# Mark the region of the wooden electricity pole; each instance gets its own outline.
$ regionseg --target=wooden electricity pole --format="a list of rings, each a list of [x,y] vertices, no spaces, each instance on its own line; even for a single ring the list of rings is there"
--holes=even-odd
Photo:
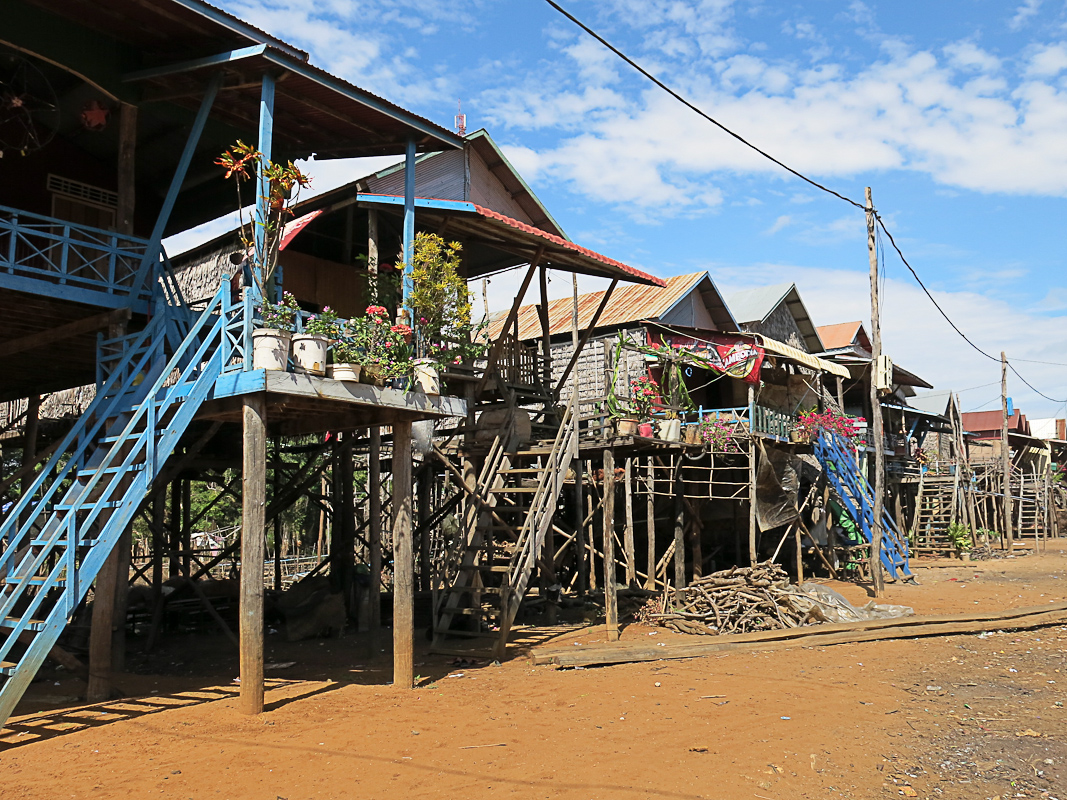
[[[1008,431],[1009,418],[1008,413],[1007,386],[1007,364],[1006,353],[1001,351],[1001,395],[1002,413],[1001,436],[1001,455],[1002,477],[1004,534],[1006,547],[1010,553],[1013,548],[1013,535],[1012,524],[1013,506],[1011,492],[1011,460]]]
[[[872,434],[875,464],[875,481],[873,495],[873,517],[871,535],[870,569],[875,595],[882,596],[884,589],[880,557],[882,548],[882,523],[885,483],[883,419],[881,410],[877,376],[881,355],[880,314],[878,287],[878,262],[876,246],[876,221],[871,190],[868,186],[865,190],[869,261],[870,267],[872,352],[871,356],[870,387]]]

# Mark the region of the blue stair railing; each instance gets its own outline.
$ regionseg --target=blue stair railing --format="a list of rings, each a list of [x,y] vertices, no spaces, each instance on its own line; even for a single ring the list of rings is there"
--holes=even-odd
[[[822,430],[814,443],[814,453],[829,481],[848,513],[856,523],[868,543],[872,543],[874,517],[873,492],[865,476],[861,473],[854,449],[832,434]],[[893,578],[910,579],[914,577],[910,570],[907,540],[890,514],[883,508],[882,521],[882,546],[879,558],[887,574]]]
[[[7,544],[0,560],[0,722],[7,719],[150,490],[152,484],[222,371],[242,368],[241,337],[245,308],[231,305],[229,284],[225,281],[205,310],[190,324],[187,308],[157,303],[157,312],[141,332],[102,343],[97,396],[0,526],[0,540]],[[185,333],[176,347],[168,347],[177,331]]]

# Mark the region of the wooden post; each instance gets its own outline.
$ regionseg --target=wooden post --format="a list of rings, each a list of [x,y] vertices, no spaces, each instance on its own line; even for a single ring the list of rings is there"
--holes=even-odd
[[[35,479],[36,474],[32,467],[36,459],[40,403],[41,399],[40,395],[31,395],[27,400],[26,420],[23,439],[22,468],[26,471],[21,479],[20,485],[23,494],[27,492]]]
[[[381,453],[381,430],[379,426],[372,426],[369,433],[368,479],[370,496],[369,505],[370,584],[368,601],[370,609],[369,618],[369,628],[373,631],[379,630],[381,623],[381,580],[382,562],[381,485],[380,463]]]
[[[283,534],[282,517],[280,508],[274,516],[273,525],[274,555],[274,569],[273,586],[275,591],[282,591],[282,568],[281,559],[282,551],[281,542]],[[278,497],[280,489],[280,467],[281,463],[280,448],[280,438],[275,436],[273,442],[272,477],[272,500]]]
[[[588,586],[586,568],[586,557],[585,514],[583,499],[584,491],[583,464],[580,453],[580,425],[576,422],[574,426],[574,439],[573,444],[575,456],[574,461],[576,495],[575,502],[575,539],[577,575],[577,590],[579,595],[585,594]],[[572,285],[573,289],[571,325],[572,355],[577,353],[579,345],[578,316],[578,284],[577,273],[572,273]],[[576,417],[580,417],[580,391],[577,372],[575,373],[571,385],[571,391],[576,397],[574,411]]]
[[[590,547],[589,552],[588,587],[590,592],[596,591],[597,585],[595,559],[595,520],[593,496],[595,492],[596,472],[593,468],[594,462],[590,459],[587,463],[587,471],[590,476],[590,488],[586,495],[586,514],[585,519],[589,520],[589,531],[588,540]]]
[[[543,264],[539,269],[539,283],[540,295],[538,309],[541,327],[542,337],[543,378],[545,386],[552,386],[551,342],[549,328],[550,324],[548,307],[547,276],[547,269]]]
[[[265,524],[266,490],[266,408],[264,394],[245,395],[243,402],[243,456],[240,603],[240,710],[246,714],[257,714],[263,712],[264,698],[263,664],[264,644],[263,604],[264,598]]]
[[[414,601],[411,480],[412,460],[411,421],[395,422],[392,427],[393,435],[392,470],[393,482],[392,498],[393,518],[394,576],[393,615],[393,683],[395,687],[411,689],[414,685],[413,658],[414,629],[413,624],[413,605]]]
[[[119,130],[118,134],[119,144],[117,170],[117,186],[116,229],[119,233],[130,235],[134,233],[135,189],[135,153],[137,134],[137,107],[126,103],[120,103],[118,118]]]
[[[649,456],[647,463],[646,523],[647,531],[647,569],[645,583],[645,589],[655,590],[656,552],[655,519],[654,472],[653,457]]]
[[[170,518],[169,545],[170,549],[169,566],[169,578],[180,576],[181,522],[181,502],[180,481],[176,479],[171,482],[170,491]]]
[[[1003,500],[1004,541],[1009,552],[1012,551],[1014,542],[1012,513],[1013,507],[1013,501],[1011,493],[1011,459],[1008,429],[1007,380],[1007,364],[1006,353],[1001,351],[1001,395],[1002,413],[1001,436],[1001,457]]]
[[[797,524],[795,531],[795,547],[796,551],[795,555],[797,581],[798,585],[804,581],[803,565],[802,536],[801,528],[801,524]],[[816,542],[816,547],[818,546]]]
[[[881,346],[879,299],[878,290],[878,259],[876,245],[876,221],[871,190],[868,186],[865,190],[871,298],[871,341],[872,345],[871,368],[869,373],[872,428],[872,443],[874,448],[875,474],[871,539],[870,568],[875,596],[882,596],[884,587],[881,563],[883,514],[885,483],[885,462],[883,420],[876,377],[882,353]]]
[[[128,525],[120,537],[112,556],[116,561],[116,578],[113,599],[111,642],[112,653],[111,660],[111,669],[115,672],[123,672],[125,668],[126,623],[128,610],[130,564],[132,555],[132,525]]]
[[[604,568],[603,575],[605,603],[607,638],[610,643],[619,639],[616,567],[614,547],[615,526],[614,511],[615,480],[614,471],[614,453],[609,447],[603,450],[604,492],[603,521],[603,560]]]
[[[685,528],[685,510],[683,494],[683,485],[681,479],[681,455],[678,464],[674,469],[673,481],[674,499],[674,581],[676,589],[681,589],[687,585],[684,568],[685,564],[684,536]]]
[[[756,464],[756,457],[755,434],[752,428],[752,419],[754,412],[754,387],[749,383],[748,390],[749,422],[749,440],[748,444],[749,466],[749,529],[748,542],[749,562],[753,567],[757,562],[758,557],[757,550],[756,486],[757,473]]]
[[[418,482],[418,519],[421,532],[419,547],[419,589],[424,592],[429,592],[431,588],[432,571],[431,566],[431,528],[425,525],[431,514],[431,493],[434,477],[433,462],[426,460],[421,467]]]
[[[338,568],[339,587],[343,593],[346,607],[351,615],[355,611],[354,598],[354,548],[355,532],[354,471],[353,458],[354,432],[348,431],[343,433],[338,456],[338,472],[340,515],[339,523],[336,527],[339,532],[339,545],[337,551],[332,553],[332,564]]]
[[[86,698],[89,703],[103,702],[110,699],[112,669],[114,605],[115,586],[118,580],[118,560],[113,554],[106,559],[97,576],[95,596],[100,599],[93,604],[89,649],[89,675]]]
[[[839,374],[836,378],[836,391],[839,410],[844,413],[843,379]]]
[[[633,459],[628,457],[625,460],[625,484],[624,488],[625,508],[624,544],[626,563],[625,567],[626,585],[631,588],[636,587],[636,575],[633,502]]]

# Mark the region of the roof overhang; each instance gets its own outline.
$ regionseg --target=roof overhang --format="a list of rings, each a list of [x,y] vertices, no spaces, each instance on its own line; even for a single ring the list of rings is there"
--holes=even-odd
[[[465,239],[464,261],[468,279],[474,279],[530,263],[540,253],[540,263],[548,268],[593,276],[663,287],[664,280],[527,224],[471,202],[416,198],[416,225],[439,233],[447,238]],[[359,193],[354,199],[359,205],[399,216],[403,214],[404,197]]]
[[[822,359],[786,344],[757,333],[758,334],[744,334],[754,336],[760,345],[764,347],[768,352],[784,357],[809,368],[844,378],[850,378],[851,374],[844,366]]]

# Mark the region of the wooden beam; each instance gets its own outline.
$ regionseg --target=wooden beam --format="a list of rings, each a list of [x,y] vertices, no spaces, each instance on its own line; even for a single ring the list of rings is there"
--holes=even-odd
[[[118,203],[116,210],[116,229],[123,234],[130,235],[134,234],[135,188],[135,157],[137,138],[137,106],[121,102],[119,109],[119,148],[117,170]]]
[[[266,496],[266,438],[265,399],[261,392],[244,397],[243,428],[243,469],[240,592],[240,710],[246,714],[257,714],[263,712],[264,696],[263,665],[264,648],[263,606],[264,594],[263,566],[265,553],[264,539]]]
[[[487,357],[486,367],[474,393],[475,399],[482,393],[497,362],[504,338],[511,327],[517,322],[518,314],[522,301],[537,270],[538,263],[542,257],[544,249],[542,245],[538,250],[531,262],[507,317],[497,338],[494,342]]]
[[[380,469],[381,431],[380,427],[375,426],[370,428],[368,475],[369,487],[369,541],[370,559],[369,616],[368,622],[370,630],[376,631],[380,628],[381,600],[380,596],[381,588],[382,555],[381,546],[381,502]]]
[[[603,452],[604,493],[603,516],[603,569],[607,638],[610,643],[619,640],[617,582],[614,543],[615,534],[614,503],[615,490],[614,455],[612,448],[605,448]]]
[[[606,290],[599,305],[575,348],[570,360],[554,390],[554,396],[558,398],[561,389],[575,365],[582,350],[588,341],[618,282],[618,278],[614,278]]]
[[[118,309],[78,320],[53,328],[16,339],[0,343],[0,358],[14,355],[49,345],[82,334],[92,332],[129,319],[130,309]]]
[[[414,626],[413,621],[414,588],[413,579],[412,515],[411,481],[412,462],[411,421],[401,421],[393,424],[393,443],[392,464],[393,486],[392,504],[393,510],[394,583],[393,604],[393,686],[399,688],[414,688],[413,659]]]

